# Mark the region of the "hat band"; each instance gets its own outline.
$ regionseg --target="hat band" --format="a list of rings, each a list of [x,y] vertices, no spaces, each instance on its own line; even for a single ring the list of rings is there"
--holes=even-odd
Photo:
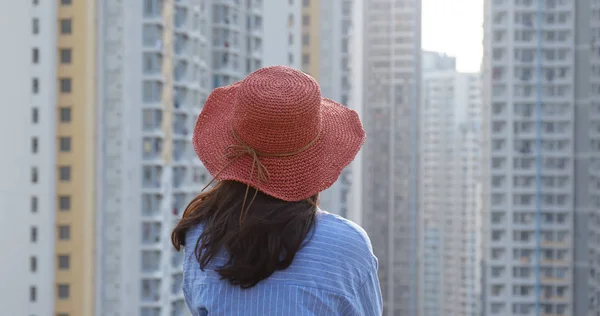
[[[231,128],[231,133],[238,144],[232,144],[225,148],[225,153],[222,158],[228,158],[229,161],[202,190],[203,191],[214,182],[214,181],[225,169],[242,156],[247,155],[252,158],[252,165],[242,206],[242,212],[240,216],[240,225],[243,221],[244,217],[257,194],[258,190],[255,187],[255,192],[248,206],[246,208],[246,203],[251,181],[254,174],[254,169],[256,168],[258,182],[268,182],[269,178],[269,173],[266,167],[260,160],[260,157],[287,157],[296,155],[306,150],[315,144],[319,137],[322,129],[319,129],[316,136],[307,144],[301,148],[295,151],[287,153],[265,153],[258,151],[242,140],[233,127],[233,122]]]

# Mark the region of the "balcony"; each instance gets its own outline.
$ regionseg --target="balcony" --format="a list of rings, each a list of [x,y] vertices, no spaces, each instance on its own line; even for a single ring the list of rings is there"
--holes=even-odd
[[[261,0],[246,0],[247,2],[247,7],[248,11],[251,11],[255,13],[256,14],[260,14],[262,13],[263,1]]]
[[[209,177],[208,175],[208,171],[203,167],[194,167],[193,171],[192,180],[193,183],[198,185],[199,186],[204,186],[207,182]]]
[[[160,188],[161,186],[162,173],[163,171],[161,166],[144,166],[143,168],[142,187],[144,188],[153,189]]]
[[[142,290],[141,291],[141,300],[144,302],[156,302],[160,301],[160,294],[161,280],[157,279],[143,279],[141,283]]]
[[[248,33],[254,37],[258,38],[262,38],[263,30],[263,22],[262,17],[258,15],[253,15],[255,16],[248,16],[247,19],[247,23],[246,23]],[[260,14],[260,12],[257,13]]]
[[[176,111],[182,111],[191,100],[188,100],[188,96],[190,95],[189,91],[190,90],[185,87],[183,87],[179,86],[174,88],[173,104]]]
[[[160,138],[145,137],[143,140],[143,152],[142,157],[145,162],[149,162],[155,164],[159,164],[161,159],[162,152],[162,148],[163,140]]]
[[[186,34],[175,34],[175,39],[173,44],[174,46],[174,52],[175,56],[182,58],[186,58],[190,57],[190,49],[191,45],[189,44],[190,40],[188,35]]]
[[[173,16],[173,21],[175,28],[176,31],[187,31],[189,30],[188,25],[188,9],[183,6],[178,6],[175,8],[175,12]]]
[[[189,81],[188,62],[184,60],[181,60],[177,61],[174,68],[173,69],[173,76],[175,80],[176,83],[184,83],[187,81]]]
[[[162,53],[159,52],[155,53],[145,52],[143,55],[143,73],[145,77],[153,79],[153,80],[162,81],[162,70],[163,62]]]
[[[215,52],[213,55],[213,65],[215,68],[215,73],[232,76],[240,76],[242,69],[240,65],[240,56],[237,54],[225,52],[223,53]]]
[[[173,167],[173,172],[172,176],[173,176],[172,182],[173,184],[173,188],[178,189],[179,189],[185,186],[186,182],[187,169],[184,167]]]
[[[173,133],[175,137],[181,137],[185,139],[187,139],[189,131],[188,129],[187,122],[187,115],[185,114],[178,113],[174,115],[173,120]]]
[[[178,215],[183,214],[183,212],[186,206],[187,206],[185,193],[177,193],[173,194],[173,213],[174,215]]]
[[[144,216],[151,217],[155,216],[160,215],[160,211],[163,198],[161,194],[143,194],[142,199],[142,215]]]
[[[234,29],[238,29],[240,26],[240,21],[236,8],[238,7],[233,1],[221,0],[213,4],[213,22],[215,26],[221,28]]]
[[[177,251],[173,251],[171,258],[171,264],[173,268],[182,268],[182,266],[184,259],[184,255],[182,251],[176,252]]]
[[[183,274],[181,273],[175,273],[177,274],[173,274],[171,278],[171,293],[175,295],[181,293],[181,290],[183,282]]]
[[[142,256],[141,269],[143,273],[154,273],[159,271],[160,267],[161,256],[161,252],[157,250],[142,250]]]
[[[185,303],[183,299],[179,299],[171,303],[171,316],[181,316],[185,315],[186,307],[185,308]],[[181,291],[178,292],[181,293]]]
[[[162,127],[162,123],[163,115],[162,110],[158,109],[143,109],[143,117],[142,128],[144,132],[154,132],[161,131]]]
[[[153,25],[145,24],[143,27],[143,47],[148,50],[158,52],[162,51],[163,47],[163,40],[162,42],[163,34],[163,27],[160,25]]]
[[[146,245],[155,245],[161,242],[162,224],[159,222],[142,222],[142,243]]]
[[[163,86],[162,79],[158,80],[154,79],[155,80],[143,80],[143,102],[147,104],[159,104],[162,102]]]
[[[147,0],[142,2],[144,3],[143,10],[143,15],[146,20],[161,22],[162,21],[164,2],[163,0]]]
[[[194,157],[191,149],[191,145],[189,144],[188,140],[183,140],[179,139],[173,141],[173,153],[172,157],[176,163],[180,163],[185,162]]]

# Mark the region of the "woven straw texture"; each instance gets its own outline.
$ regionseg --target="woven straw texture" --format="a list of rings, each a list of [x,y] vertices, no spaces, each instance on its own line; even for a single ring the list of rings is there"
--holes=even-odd
[[[228,86],[217,88],[210,94],[198,118],[193,137],[194,148],[201,161],[216,180],[233,180],[248,184],[269,195],[287,201],[298,201],[306,199],[330,187],[337,179],[343,170],[354,158],[365,140],[365,133],[357,113],[338,103],[321,97],[319,85],[313,78],[297,70],[283,66],[272,66],[257,70],[241,81]],[[257,167],[252,154],[243,154],[233,159],[226,154],[230,146],[248,145],[256,152],[260,163],[268,173],[268,178],[261,180],[257,173]]]

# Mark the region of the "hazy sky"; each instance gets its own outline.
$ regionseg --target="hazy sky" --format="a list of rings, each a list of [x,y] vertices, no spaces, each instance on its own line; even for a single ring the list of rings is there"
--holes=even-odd
[[[482,40],[483,32],[482,28],[483,18],[483,0],[422,0],[422,46],[424,50],[444,52],[450,55],[457,57],[457,66],[459,71],[479,71],[482,54]]]

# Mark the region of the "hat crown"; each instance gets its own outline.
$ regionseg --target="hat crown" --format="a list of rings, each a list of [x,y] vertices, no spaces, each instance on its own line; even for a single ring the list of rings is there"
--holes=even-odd
[[[274,66],[260,69],[252,73],[241,82],[235,100],[232,126],[236,134],[249,146],[262,153],[282,154],[295,152],[305,146],[316,138],[321,128],[321,94],[319,85],[312,77],[300,71],[284,66]]]

